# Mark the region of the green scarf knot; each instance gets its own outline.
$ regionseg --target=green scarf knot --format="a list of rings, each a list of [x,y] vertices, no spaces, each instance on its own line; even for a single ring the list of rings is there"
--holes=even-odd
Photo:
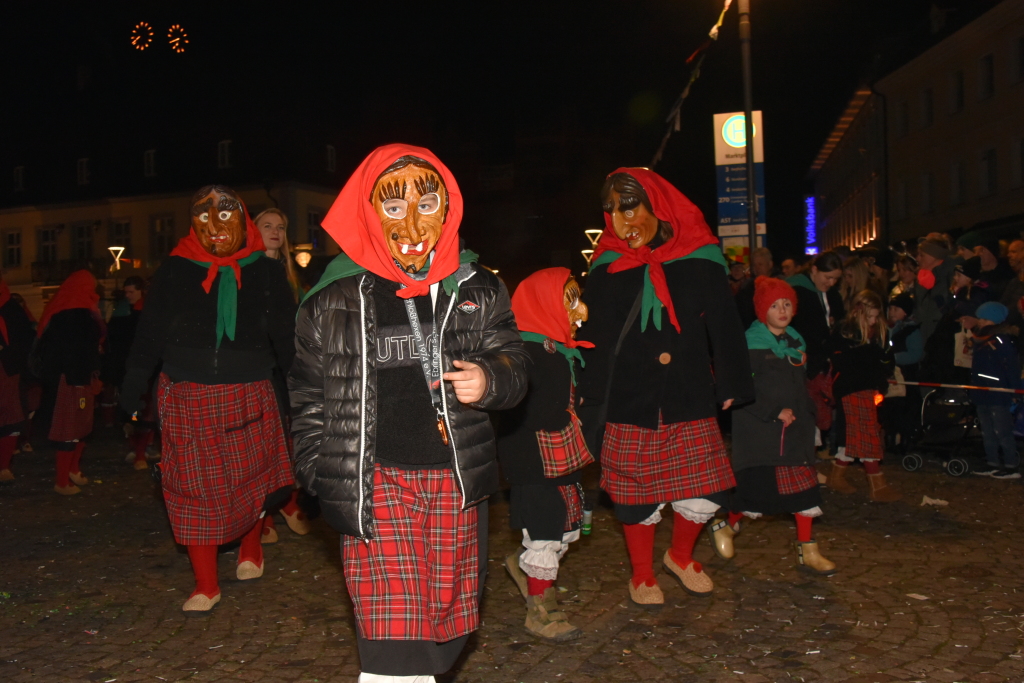
[[[236,332],[238,297],[239,284],[236,278],[234,270],[231,266],[219,266],[218,272],[217,314],[216,327],[216,349],[220,347],[223,337],[227,336],[229,340],[234,341]],[[265,255],[263,251],[257,251],[237,261],[239,268],[245,267]],[[188,259],[194,263],[208,269],[212,263]]]
[[[573,386],[576,386],[577,382],[575,374],[575,360],[579,361],[581,368],[585,366],[585,362],[578,348],[570,348],[565,345],[542,334],[532,332],[520,331],[521,338],[525,341],[530,341],[544,344],[548,340],[554,344],[556,351],[560,353],[565,357],[569,364]]]
[[[785,332],[788,337],[797,341],[800,346],[794,347],[774,335],[765,324],[759,321],[754,321],[745,334],[749,350],[759,350],[763,349],[772,351],[777,358],[784,358],[788,356],[802,362],[806,346],[805,340],[799,332],[791,327],[785,328]]]

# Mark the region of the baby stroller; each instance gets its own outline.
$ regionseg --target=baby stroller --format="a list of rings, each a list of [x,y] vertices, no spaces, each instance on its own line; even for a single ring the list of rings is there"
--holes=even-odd
[[[964,476],[972,470],[971,461],[981,453],[981,443],[975,408],[969,399],[968,393],[965,389],[929,388],[921,386],[922,400],[920,415],[920,422],[901,461],[903,468],[908,471],[916,471],[924,467],[926,454],[940,458],[947,474],[956,477]]]

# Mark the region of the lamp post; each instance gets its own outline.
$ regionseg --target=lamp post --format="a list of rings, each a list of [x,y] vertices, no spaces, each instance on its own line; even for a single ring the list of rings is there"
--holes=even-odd
[[[746,147],[747,193],[748,227],[751,259],[754,250],[757,246],[757,217],[754,150],[754,135],[752,111],[752,92],[751,43],[750,0],[738,0],[739,26],[742,65],[744,100]]]
[[[120,270],[121,264],[120,258],[125,250],[125,246],[109,246],[108,249],[113,257],[114,263],[111,270],[113,271],[115,279],[115,290],[118,289],[117,272]]]

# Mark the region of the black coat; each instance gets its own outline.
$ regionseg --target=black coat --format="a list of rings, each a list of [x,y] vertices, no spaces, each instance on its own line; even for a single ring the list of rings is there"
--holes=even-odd
[[[28,357],[35,339],[35,332],[33,324],[20,303],[12,298],[0,308],[0,315],[6,324],[8,340],[6,345],[0,337],[0,361],[7,376],[19,375],[26,372]]]
[[[373,481],[376,431],[400,426],[377,424],[377,327],[373,293],[375,277],[368,272],[336,280],[302,303],[296,324],[296,356],[288,380],[292,409],[296,479],[308,492],[318,496],[325,519],[339,532],[364,539],[373,537]],[[444,409],[449,430],[453,467],[465,509],[477,504],[497,490],[499,481],[494,433],[486,410],[503,410],[515,406],[525,394],[528,357],[515,324],[507,290],[492,272],[470,263],[456,272],[461,287],[456,299],[438,286],[435,319],[439,321],[443,372],[454,370],[453,359],[467,360],[481,365],[489,382],[482,400],[469,406],[458,402],[450,382],[443,382]],[[478,307],[455,307],[468,301]]]
[[[163,370],[172,380],[211,384],[238,384],[272,379],[275,366],[287,373],[295,353],[294,339],[295,301],[282,264],[270,258],[260,258],[242,268],[242,285],[237,291],[237,321],[234,341],[224,336],[218,349],[216,335],[218,286],[222,275],[218,274],[208,294],[201,286],[208,269],[182,257],[173,256],[166,259],[154,275],[132,345],[120,399],[122,407],[130,414],[138,409],[138,397],[145,393],[149,381],[158,364],[163,361]]]
[[[660,412],[664,425],[716,417],[718,404],[730,399],[740,402],[752,399],[754,395],[744,334],[723,267],[707,259],[693,258],[666,264],[664,270],[681,329],[678,333],[663,310],[661,331],[657,330],[652,319],[641,333],[641,313],[627,333],[615,364],[606,421],[656,430]],[[595,343],[595,348],[582,351],[587,366],[579,375],[578,393],[590,407],[603,402],[616,343],[631,308],[642,287],[644,268],[639,267],[612,274],[601,264],[587,276],[583,297],[591,315],[577,337]]]
[[[537,431],[560,431],[570,423],[569,407],[571,379],[569,364],[561,352],[548,353],[541,342],[526,342],[525,346],[531,361],[527,370],[529,388],[525,398],[514,408],[500,414],[497,432],[497,449],[502,472],[511,485],[550,483],[555,486],[579,481],[579,471],[557,478],[545,478],[537,437]]]
[[[101,324],[92,311],[83,307],[61,311],[52,316],[38,342],[37,352],[40,360],[41,379],[45,385],[55,390],[63,374],[67,384],[77,386],[90,385],[94,374],[100,369],[100,345],[102,334]]]
[[[807,377],[812,378],[828,370],[830,357],[829,342],[832,326],[837,321],[841,321],[845,315],[842,298],[834,286],[825,295],[829,307],[827,312],[819,291],[813,291],[801,286],[794,286],[797,296],[797,311],[791,323],[791,327],[799,332],[806,342],[807,364]]]
[[[126,365],[141,314],[139,310],[131,309],[127,315],[116,315],[111,317],[107,324],[107,333],[101,369],[101,378],[106,385],[119,387],[124,379]]]
[[[893,376],[895,369],[895,361],[891,346],[887,342],[884,347],[875,342],[861,343],[858,331],[845,324],[839,324],[833,334],[829,342],[835,379],[833,386],[833,394],[837,401],[844,396],[861,391],[872,390],[885,394],[889,385],[888,380]]]
[[[806,378],[805,366],[794,366],[788,358],[779,358],[770,349],[749,350],[756,394],[756,401],[732,412],[732,459],[734,471],[761,466],[795,466],[815,463],[815,407],[805,386]],[[783,424],[777,417],[785,407],[792,410],[797,419],[783,430]]]

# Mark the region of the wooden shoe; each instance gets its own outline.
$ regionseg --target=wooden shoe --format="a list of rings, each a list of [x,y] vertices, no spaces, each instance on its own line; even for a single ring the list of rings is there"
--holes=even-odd
[[[263,575],[264,568],[263,563],[256,565],[253,561],[246,560],[238,564],[236,568],[236,576],[238,580],[249,580],[259,578]]]
[[[88,484],[90,480],[84,475],[80,472],[75,473],[73,472],[69,472],[68,477],[72,483],[80,486],[83,485]]]
[[[148,463],[144,460],[135,460],[132,467],[136,470],[145,470],[149,469]]]
[[[290,529],[295,533],[299,535],[306,535],[312,530],[309,522],[304,513],[300,510],[291,515],[282,510],[281,513]]]
[[[538,637],[555,642],[562,642],[578,638],[582,635],[582,631],[568,622],[567,616],[562,612],[549,612],[547,605],[547,592],[556,590],[552,586],[545,591],[545,595],[539,596],[527,596],[527,614],[525,624],[526,629]],[[552,595],[551,600],[557,603]]]
[[[183,604],[182,609],[185,612],[203,613],[212,611],[213,607],[222,600],[219,592],[211,598],[201,593],[197,593],[193,595]]]
[[[508,573],[518,588],[524,599],[528,599],[528,581],[526,576],[519,565],[519,559],[522,553],[522,548],[512,553],[505,558],[505,568]]]
[[[886,481],[883,473],[880,472],[867,475],[870,486],[870,500],[874,502],[894,502],[901,499],[902,495],[889,486]]]
[[[0,471],[0,484],[7,484],[13,482],[14,476],[10,469],[4,469]]]
[[[829,576],[836,573],[837,569],[835,564],[825,558],[820,554],[817,542],[813,540],[805,543],[797,542],[798,562],[798,568],[803,571],[825,576]]]
[[[649,587],[645,582],[638,587],[634,586],[632,580],[628,581],[629,595],[633,603],[645,607],[659,607],[664,605],[664,595],[657,583]]]
[[[262,529],[261,538],[261,544],[273,544],[279,542],[279,537],[276,531],[276,527],[268,526]]]
[[[735,552],[733,538],[736,533],[730,525],[725,520],[713,520],[706,528],[707,533],[712,546],[718,556],[723,559],[728,560],[734,557]]]
[[[68,496],[80,493],[81,489],[73,484],[70,484],[66,487],[62,487],[55,484],[54,491],[57,493],[63,495]]]
[[[855,493],[857,489],[845,479],[849,467],[839,465],[837,461],[833,461],[832,467],[826,483],[827,487],[839,493],[846,494],[850,494]]]
[[[672,559],[670,551],[666,551],[663,560],[663,568],[678,580],[685,591],[692,595],[699,597],[706,597],[712,594],[714,586],[713,581],[704,573],[700,564],[694,561],[689,562],[685,567],[681,567]]]

